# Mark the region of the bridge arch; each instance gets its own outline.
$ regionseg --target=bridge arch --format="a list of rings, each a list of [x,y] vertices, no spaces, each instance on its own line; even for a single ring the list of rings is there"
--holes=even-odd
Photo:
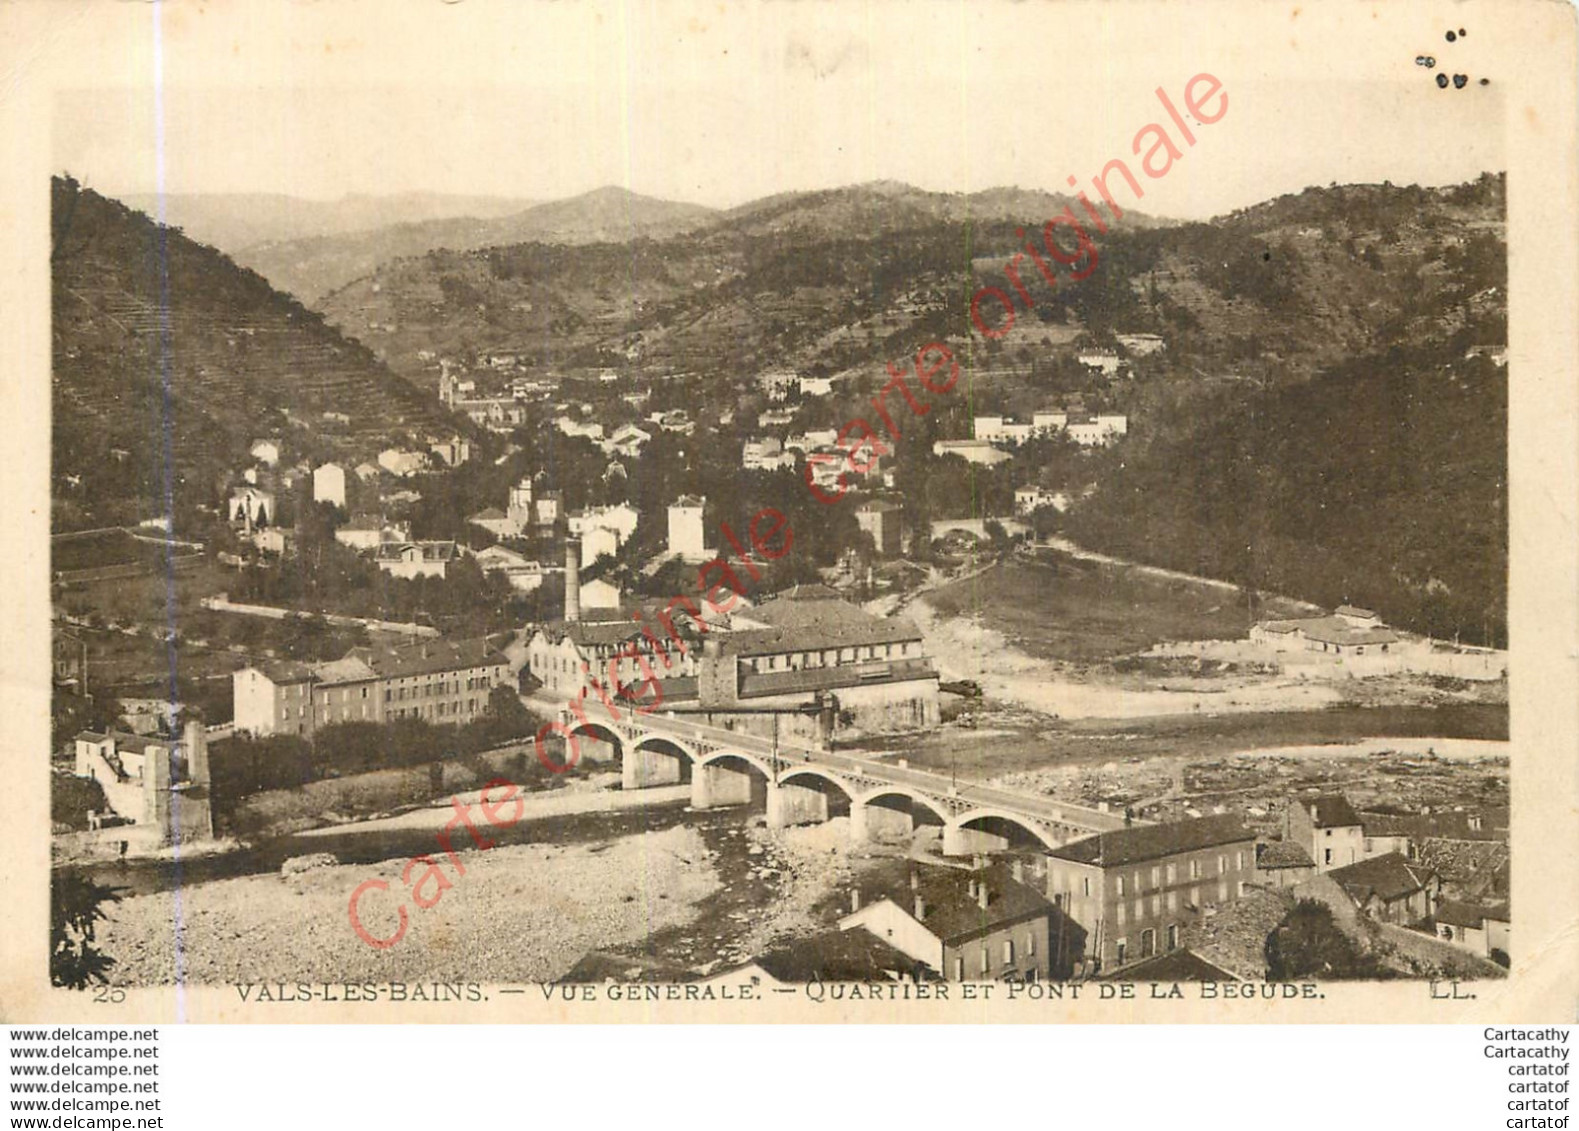
[[[852,837],[855,841],[909,842],[915,836],[918,825],[940,830],[947,830],[948,816],[930,797],[902,786],[881,786],[858,797],[851,807]]]
[[[823,797],[818,811],[823,820],[852,816],[855,804],[855,791],[847,781],[823,769],[802,765],[781,773],[778,783],[779,790],[814,790]]]
[[[727,759],[734,759],[748,764],[771,782],[773,775],[772,770],[768,763],[759,756],[739,749],[724,748],[711,751],[697,760],[698,766],[714,765]]]
[[[742,751],[726,749],[712,752],[696,761],[692,769],[692,808],[707,809],[723,806],[742,805],[767,808],[772,787],[772,776],[768,766],[755,757]]]
[[[981,852],[999,852],[1017,848],[1053,849],[1059,846],[1059,842],[1042,829],[1017,816],[998,809],[978,808],[959,815],[946,825],[944,839],[944,855],[965,855]]]
[[[649,734],[643,737],[628,741],[622,759],[622,789],[636,789],[664,785],[672,785],[692,781],[695,773],[696,757],[694,751],[684,744],[662,735]]]
[[[574,722],[569,729],[567,743],[573,745],[574,756],[567,751],[566,761],[577,761],[583,759],[592,762],[623,761],[628,745],[626,738],[621,732],[606,724],[589,720],[584,722]]]

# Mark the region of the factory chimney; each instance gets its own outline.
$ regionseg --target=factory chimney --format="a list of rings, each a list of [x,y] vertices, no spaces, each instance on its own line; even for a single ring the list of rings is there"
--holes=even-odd
[[[564,621],[574,622],[579,620],[580,612],[579,581],[579,539],[567,539],[565,545],[564,594]]]

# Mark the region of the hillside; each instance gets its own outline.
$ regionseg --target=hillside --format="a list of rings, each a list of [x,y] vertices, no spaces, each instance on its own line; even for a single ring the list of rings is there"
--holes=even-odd
[[[383,368],[363,347],[342,338],[317,315],[220,254],[66,178],[53,181],[53,480],[57,530],[122,522],[164,512],[168,490],[179,518],[216,500],[220,477],[242,465],[251,441],[261,435],[288,435],[297,449],[368,457],[395,436],[457,426],[438,404]],[[346,422],[326,422],[325,412],[344,414]]]
[[[659,200],[609,186],[574,197],[501,212],[480,210],[419,221],[369,225],[359,231],[334,231],[234,244],[233,258],[268,278],[275,286],[309,302],[370,273],[386,261],[446,249],[460,251],[532,241],[557,244],[621,243],[640,238],[662,238],[688,231],[710,220],[713,211],[698,205]]]

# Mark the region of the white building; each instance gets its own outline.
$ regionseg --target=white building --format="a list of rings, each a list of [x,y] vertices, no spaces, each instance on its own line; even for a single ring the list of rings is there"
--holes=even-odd
[[[933,451],[936,456],[956,456],[970,462],[985,466],[991,466],[1007,461],[1013,457],[1009,454],[983,440],[967,440],[947,441],[941,440],[934,443]]]
[[[382,542],[375,553],[375,562],[382,571],[396,578],[411,579],[430,577],[442,579],[446,576],[449,563],[454,560],[457,550],[456,543],[445,541],[425,542]]]
[[[703,520],[705,498],[693,496],[682,496],[668,506],[668,549],[671,555],[675,555],[688,562],[705,562],[715,555],[706,547]]]
[[[346,478],[344,468],[338,464],[327,463],[313,470],[313,498],[315,502],[329,502],[342,509],[346,508]]]
[[[621,599],[621,589],[602,578],[580,583],[579,590],[580,605],[583,610],[598,609],[616,609],[620,607]]]
[[[1019,446],[1031,438],[1033,433],[1033,424],[1020,422],[1001,416],[978,416],[973,419],[973,432],[975,440],[993,443],[1003,443]]]
[[[392,475],[403,478],[416,474],[427,467],[428,459],[426,453],[390,448],[380,452],[377,458],[378,464]]]
[[[748,440],[744,443],[742,453],[742,467],[747,470],[775,470],[783,468],[793,468],[795,464],[795,455],[786,450],[783,444],[775,437]]]
[[[251,456],[257,461],[270,467],[276,466],[280,458],[280,448],[278,442],[270,439],[259,439],[252,444],[250,451]]]
[[[623,503],[609,506],[592,508],[570,515],[567,523],[570,535],[584,537],[589,531],[601,528],[610,530],[616,533],[620,546],[633,534],[639,519],[639,514],[632,506]]]
[[[1077,359],[1079,363],[1091,369],[1099,370],[1104,376],[1111,377],[1116,375],[1124,363],[1113,350],[1087,350],[1078,354]]]
[[[592,527],[584,531],[580,538],[582,550],[582,560],[588,563],[596,562],[600,557],[616,555],[620,547],[621,541],[617,531],[606,527]]]
[[[1118,334],[1116,337],[1120,345],[1131,354],[1138,357],[1147,356],[1163,351],[1166,347],[1165,341],[1160,335],[1147,333],[1137,333],[1133,334]]]
[[[227,507],[228,518],[233,524],[247,528],[273,525],[277,519],[274,493],[255,486],[247,485],[232,492]]]
[[[1069,503],[1067,495],[1062,492],[1058,492],[1036,485],[1031,485],[1015,489],[1015,506],[1017,514],[1026,515],[1044,507],[1051,507],[1061,512],[1067,510]]]

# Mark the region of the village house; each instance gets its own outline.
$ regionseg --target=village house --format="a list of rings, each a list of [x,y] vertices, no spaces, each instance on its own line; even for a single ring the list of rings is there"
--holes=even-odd
[[[497,537],[516,537],[520,532],[517,523],[502,510],[496,507],[489,507],[468,517],[467,522],[480,528]]]
[[[778,439],[771,437],[744,441],[742,452],[742,467],[746,470],[758,470],[771,471],[783,468],[793,468],[796,463],[795,455],[786,449]]]
[[[567,521],[568,530],[572,536],[585,538],[590,531],[603,530],[612,532],[616,540],[616,549],[621,546],[633,535],[639,520],[639,512],[629,504],[621,503],[608,506],[589,508],[570,515]],[[584,554],[583,558],[587,561],[596,560],[593,556]]]
[[[978,441],[1019,446],[1031,438],[1034,432],[1033,423],[1017,422],[1012,417],[994,416],[977,416],[973,418],[973,438]]]
[[[1119,372],[1124,362],[1114,351],[1103,349],[1090,349],[1079,352],[1076,358],[1080,364],[1090,369],[1099,371],[1105,376],[1111,378]]]
[[[1051,507],[1061,512],[1068,508],[1069,500],[1066,494],[1033,484],[1015,489],[1015,511],[1021,515],[1028,515],[1044,507]]]
[[[247,529],[272,525],[278,519],[274,493],[255,486],[247,485],[233,490],[227,505],[227,513],[232,524]]]
[[[547,573],[555,571],[504,546],[495,545],[476,552],[473,556],[479,567],[486,574],[502,574],[514,590],[522,592],[530,592],[540,588]]]
[[[380,515],[355,515],[346,523],[336,528],[334,535],[336,541],[361,552],[376,551],[384,541],[408,541],[410,537],[409,523],[385,523]]]
[[[798,374],[791,372],[775,371],[761,374],[758,378],[758,386],[768,399],[774,401],[786,400],[792,390],[797,390],[801,384]]]
[[[597,561],[603,557],[614,557],[620,548],[620,538],[618,532],[610,528],[600,526],[587,528],[580,539],[584,560],[589,564]]]
[[[703,524],[703,515],[706,501],[704,497],[682,495],[668,506],[667,548],[670,555],[686,562],[705,562],[715,557],[714,552],[705,546],[705,530]]]
[[[875,499],[862,503],[856,510],[856,520],[860,529],[871,536],[875,552],[881,556],[892,557],[900,554],[901,542],[900,527],[902,515],[901,508],[888,500]]]
[[[459,436],[443,441],[431,441],[430,452],[449,468],[457,467],[467,462],[471,454],[469,441]]]
[[[1136,357],[1142,357],[1161,352],[1167,347],[1165,341],[1160,335],[1149,333],[1135,333],[1125,334],[1121,333],[1115,335],[1118,342],[1127,352]]]
[[[861,929],[949,982],[1040,981],[1052,974],[1054,906],[1028,882],[1021,861],[982,863],[968,870],[925,864],[909,859],[891,861],[868,873],[851,892],[851,911],[838,921],[842,931]]]
[[[1316,872],[1316,865],[1306,850],[1299,845],[1288,841],[1279,840],[1256,843],[1256,883],[1275,888],[1291,888],[1314,876]]]
[[[328,502],[344,510],[347,504],[346,493],[346,480],[344,468],[337,463],[326,463],[313,470],[313,502]]]
[[[1482,957],[1495,959],[1499,953],[1504,964],[1511,959],[1510,929],[1512,924],[1508,902],[1488,904],[1443,899],[1436,908],[1433,916],[1438,937],[1462,947]]]
[[[1093,413],[1077,414],[1071,413],[1066,420],[1063,431],[1070,439],[1083,446],[1095,446],[1111,444],[1128,433],[1128,417],[1119,413]]]
[[[794,410],[789,408],[768,409],[759,414],[757,422],[760,428],[781,427],[791,424],[796,416]]]
[[[653,434],[633,424],[627,423],[617,428],[607,440],[600,445],[605,454],[622,456],[626,458],[636,458],[640,456],[645,445],[651,441]]]
[[[426,577],[442,579],[446,577],[449,564],[456,558],[457,546],[453,541],[434,541],[396,542],[380,542],[375,552],[374,560],[379,569],[393,577],[410,580]]]
[[[1361,862],[1366,858],[1363,820],[1343,795],[1323,795],[1309,800],[1289,802],[1284,811],[1282,836],[1285,843],[1299,846],[1310,858],[1319,873]]]
[[[1371,610],[1345,605],[1338,607],[1331,616],[1290,620],[1261,621],[1248,632],[1250,641],[1276,652],[1311,651],[1337,656],[1360,656],[1368,653],[1385,654],[1399,648],[1401,637],[1382,622],[1377,613]]]
[[[969,462],[985,466],[992,466],[1009,460],[1013,457],[987,441],[973,440],[939,440],[934,442],[933,453],[938,456],[956,456]]]
[[[833,379],[829,377],[800,377],[798,384],[799,393],[804,397],[819,397],[831,395],[833,388]]]
[[[451,642],[433,639],[395,646],[353,648],[339,660],[310,665],[289,661],[272,661],[233,673],[234,720],[237,732],[259,736],[293,734],[309,738],[321,727],[344,722],[380,722],[401,718],[420,718],[430,722],[461,725],[473,721],[487,709],[489,694],[495,686],[509,686],[509,661],[484,638]]]
[[[258,462],[272,468],[278,464],[281,454],[279,442],[272,439],[260,439],[253,442],[249,450],[250,455]]]
[[[106,732],[82,731],[74,737],[75,776],[100,783],[109,812],[89,811],[89,830],[103,829],[112,817],[133,826],[157,845],[213,838],[207,732],[200,722],[187,722],[179,739],[138,735],[114,730]]]
[[[1432,916],[1440,889],[1440,881],[1430,870],[1396,853],[1390,853],[1331,870],[1328,875],[1353,901],[1360,911],[1376,921],[1408,926]]]
[[[407,478],[425,470],[430,462],[427,453],[395,448],[389,448],[380,452],[377,457],[377,464],[396,478]]]
[[[1100,834],[1067,844],[1049,853],[1047,891],[1059,908],[1086,931],[1086,962],[1097,971],[1107,972],[1179,948],[1180,931],[1206,908],[1223,905],[1241,897],[1255,880],[1255,836],[1230,814],[1154,825],[1139,825]]]

